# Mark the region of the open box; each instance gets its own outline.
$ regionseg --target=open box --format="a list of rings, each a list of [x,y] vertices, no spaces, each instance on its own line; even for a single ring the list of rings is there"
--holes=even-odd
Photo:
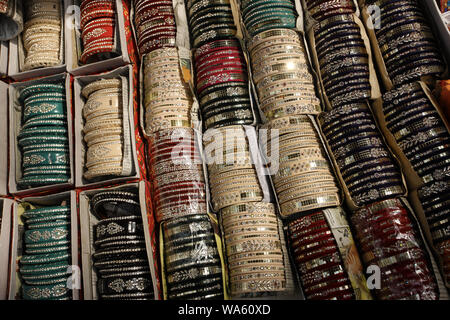
[[[432,19],[430,19],[435,28],[436,33],[440,41],[438,42],[445,53],[445,57],[448,63],[450,63],[450,14],[447,12],[444,16],[439,8],[437,2],[433,0],[434,1],[423,1],[426,8],[430,15]]]
[[[137,160],[136,141],[134,133],[134,112],[133,93],[134,89],[133,82],[133,70],[131,65],[130,65],[99,75],[74,77],[74,88],[75,142],[75,162],[76,170],[75,183],[76,187],[97,186],[107,183],[117,183],[141,178],[138,168],[139,168]],[[102,79],[120,78],[119,77],[123,79],[123,92],[128,94],[122,94],[123,102],[123,128],[124,140],[123,153],[124,157],[123,164],[123,168],[128,167],[127,171],[132,173],[128,174],[124,171],[124,176],[119,176],[108,177],[97,181],[88,181],[83,177],[86,151],[87,147],[83,137],[84,120],[82,111],[86,100],[81,94],[82,88],[89,83]]]
[[[81,274],[79,264],[79,253],[78,221],[77,204],[75,191],[67,191],[62,193],[39,197],[24,198],[14,203],[12,217],[11,249],[9,273],[9,300],[20,300],[21,282],[19,272],[19,262],[22,255],[25,228],[21,216],[26,206],[30,204],[36,207],[45,206],[59,206],[65,200],[70,207],[71,211],[70,237],[71,243],[71,268],[68,268],[67,273],[72,274],[68,281],[72,280],[71,286],[72,292],[72,300],[79,300],[80,296],[81,282]]]
[[[141,211],[147,253],[155,300],[160,298],[158,287],[159,278],[155,271],[155,262],[154,253],[157,250],[151,246],[151,234],[156,230],[150,230],[149,226],[146,203],[146,190],[145,181],[138,183],[132,183],[123,185],[116,187],[91,190],[81,192],[79,196],[80,223],[81,229],[81,254],[84,300],[98,300],[98,296],[96,284],[97,282],[97,276],[94,270],[91,257],[94,251],[93,242],[93,227],[100,221],[91,213],[89,203],[91,197],[100,192],[105,191],[128,189],[133,188],[139,191],[139,195]]]
[[[0,76],[7,76],[8,72],[8,67],[9,67],[8,63],[9,59],[9,42],[7,41],[2,41],[0,44]]]
[[[72,26],[65,20],[70,18],[68,11],[68,9],[71,4],[71,0],[64,0],[61,6],[61,15],[60,56],[59,54],[61,64],[56,66],[33,69],[24,71],[23,67],[25,59],[25,50],[23,46],[22,33],[10,41],[9,50],[9,66],[8,75],[12,78],[17,81],[56,74],[62,73],[66,71],[68,46],[67,44],[71,38],[71,32]]]
[[[67,43],[67,71],[76,76],[92,74],[108,70],[111,70],[128,64],[131,62],[129,57],[125,32],[125,20],[124,7],[121,0],[115,0],[116,6],[115,43],[115,48],[117,49],[118,55],[109,59],[107,59],[87,64],[81,64],[80,59],[82,52],[82,47],[81,30],[78,28],[71,28]],[[72,2],[73,8],[80,8],[81,0],[73,0]],[[79,9],[75,11],[75,14],[79,13]]]
[[[9,190],[11,194],[19,196],[28,195],[35,193],[51,191],[64,189],[68,189],[73,186],[74,182],[73,150],[72,121],[72,109],[71,78],[69,74],[66,73],[30,81],[10,84],[9,89],[9,161],[10,165],[9,170]],[[22,176],[21,167],[22,155],[16,140],[17,135],[19,134],[22,123],[22,106],[18,100],[20,90],[29,86],[42,83],[44,81],[60,81],[65,84],[66,94],[66,107],[68,131],[70,168],[71,174],[68,182],[60,184],[32,188],[21,190],[18,189],[17,182]]]
[[[8,151],[0,153],[0,196],[7,196],[8,194]],[[2,149],[4,150],[8,150],[8,110],[5,106],[4,108],[0,108],[0,137],[4,137],[2,141],[3,142]],[[0,99],[8,105],[8,85],[5,83],[0,81]]]
[[[0,228],[0,256],[3,257],[0,261],[0,300],[6,300],[8,296],[8,277],[9,261],[8,259],[10,252],[11,219],[12,207],[14,201],[10,199],[0,199],[0,221],[1,219]]]

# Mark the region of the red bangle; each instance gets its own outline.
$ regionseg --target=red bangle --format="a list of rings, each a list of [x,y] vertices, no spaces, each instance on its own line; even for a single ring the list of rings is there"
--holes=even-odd
[[[312,260],[329,255],[333,253],[338,252],[336,245],[334,245],[327,247],[318,249],[317,251],[309,256],[307,256],[300,258],[299,255],[294,256],[294,259],[298,264],[305,263]]]
[[[400,217],[407,216],[408,212],[405,210],[395,210],[391,211],[391,209],[385,209],[387,210],[380,211],[376,213],[375,213],[369,217],[365,217],[355,214],[351,217],[351,219],[354,225],[356,225],[360,227],[370,226],[374,224],[376,224],[387,219],[396,218]]]
[[[174,155],[176,157],[181,157],[185,155],[200,155],[200,152],[198,146],[193,146],[190,144],[181,144],[179,148],[175,147],[168,147],[159,149],[154,152],[151,153],[150,156],[153,159],[157,159],[161,157],[162,156],[168,155],[170,156]]]
[[[221,48],[218,48],[215,50],[200,57],[195,59],[195,64],[196,66],[206,64],[210,61],[217,58],[222,57],[233,57],[237,58],[244,59],[243,53],[242,52],[239,48],[233,47],[225,47]]]
[[[237,58],[233,56],[230,56],[226,55],[222,57],[215,57],[212,59],[208,61],[201,64],[195,66],[197,73],[203,73],[216,67],[223,65],[223,66],[236,65],[246,66],[245,62],[241,57]]]
[[[99,10],[90,11],[85,15],[81,17],[80,27],[81,27],[82,31],[86,25],[87,24],[93,20],[105,18],[113,18],[115,21],[115,10],[110,10],[112,9],[107,10],[102,8],[97,9]]]
[[[195,148],[199,149],[199,147],[196,141],[195,140],[185,141],[187,140],[183,140],[181,141],[165,142],[150,146],[149,150],[152,155],[154,154],[156,155],[160,153],[160,152],[164,152],[168,149],[170,148],[172,150],[176,148],[184,150],[186,148],[190,148],[194,149]]]
[[[219,66],[219,67],[214,69],[209,72],[199,75],[197,73],[196,77],[197,83],[212,83],[217,84],[214,82],[224,74],[226,73],[233,74],[244,74],[248,71],[247,70],[240,67],[228,67]]]
[[[221,50],[232,49],[236,49],[240,51],[240,46],[238,41],[233,39],[231,40],[216,40],[205,44],[196,49],[194,55],[195,60],[201,59],[203,56],[214,51]]]
[[[329,238],[332,237],[332,232],[328,229],[323,229],[321,230],[316,232],[310,235],[309,238],[301,237],[292,242],[292,247],[299,246],[305,246],[312,243],[319,241],[324,241]]]
[[[206,197],[205,192],[197,192],[199,191],[192,193],[188,193],[181,195],[180,194],[169,197],[166,197],[155,199],[155,203],[157,207],[163,207],[169,205],[175,205],[179,203],[200,202],[205,202]]]
[[[320,211],[306,216],[293,221],[288,224],[288,229],[289,227],[290,232],[294,232],[303,229],[307,228],[319,222],[326,222],[326,219],[323,213],[323,212]]]
[[[325,228],[329,228],[327,221],[323,220],[319,220],[321,221],[312,222],[308,227],[300,227],[290,228],[289,230],[289,234],[292,239],[296,239],[299,237],[307,236],[309,234]]]
[[[191,199],[185,199],[187,200],[178,201],[174,201],[171,203],[163,205],[156,205],[156,210],[159,212],[164,209],[168,207],[174,207],[178,206],[185,205],[196,207],[200,207],[206,205],[206,200],[204,199],[197,199],[194,201],[189,200]]]
[[[152,134],[151,139],[153,141],[158,141],[166,139],[171,139],[185,137],[195,137],[196,133],[194,129],[190,128],[172,128],[168,129],[164,129],[156,132]]]
[[[291,250],[294,256],[301,253],[305,253],[318,249],[318,248],[327,246],[331,244],[335,243],[335,239],[332,237],[327,237],[323,239],[325,240],[319,241],[315,241],[315,242],[305,246],[291,246]]]
[[[109,46],[102,46],[90,48],[88,51],[84,51],[80,59],[80,61],[84,64],[86,64],[89,60],[91,58],[96,55],[100,53],[110,53],[113,51],[114,47],[113,43]]]
[[[197,146],[197,140],[191,137],[172,137],[174,138],[166,139],[162,139],[157,141],[155,140],[150,141],[148,150],[152,153],[155,150],[166,149],[164,148],[170,147],[174,147],[180,144],[184,145],[189,144],[194,145],[192,146]]]
[[[156,186],[155,191],[155,196],[158,196],[163,195],[169,192],[179,192],[179,190],[206,190],[206,184],[203,182],[196,182],[186,181],[188,182],[176,183],[170,184],[163,187],[160,187]]]
[[[109,39],[113,40],[114,36],[114,27],[111,23],[114,19],[110,19],[110,21],[104,21],[97,24],[97,23],[84,29],[81,35],[83,42],[84,47],[89,46],[90,43],[94,43],[96,40],[105,39],[103,40]]]
[[[171,160],[174,164],[181,163],[202,164],[203,162],[201,157],[197,154],[192,155],[192,154],[181,157],[172,157],[169,153],[168,155],[162,156],[159,157],[155,159],[153,158],[149,159],[149,163],[151,166],[155,166],[156,164],[164,161]]]

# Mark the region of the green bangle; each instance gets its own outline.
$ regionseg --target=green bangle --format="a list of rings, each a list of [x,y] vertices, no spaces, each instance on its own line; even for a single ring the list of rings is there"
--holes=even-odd
[[[65,226],[61,227],[49,228],[34,230],[29,230],[25,232],[25,244],[33,244],[50,242],[64,240],[68,238],[69,232],[68,228]]]
[[[23,213],[24,218],[35,218],[45,216],[58,214],[65,213],[70,213],[70,208],[67,206],[53,206],[49,207],[45,207],[34,209],[28,210]]]
[[[45,102],[37,102],[26,104],[23,110],[23,119],[25,123],[32,119],[34,120],[41,119],[40,116],[47,116],[48,119],[60,119],[61,116],[66,114],[65,109],[65,101],[62,100],[54,101],[45,100]]]
[[[22,130],[34,127],[34,128],[41,127],[50,127],[48,126],[55,127],[67,127],[67,121],[63,120],[55,119],[43,119],[33,120],[35,119],[27,121],[22,127]]]
[[[38,166],[37,168],[31,167],[33,168],[28,168],[24,170],[23,175],[24,178],[39,177],[43,176],[44,175],[65,175],[69,176],[70,174],[70,168],[60,169],[40,169]]]
[[[26,265],[45,264],[58,262],[63,261],[68,261],[70,254],[66,251],[61,251],[61,252],[45,254],[35,255],[23,255],[20,261],[21,264]]]
[[[21,266],[19,270],[21,274],[26,275],[30,278],[31,277],[35,276],[38,278],[44,279],[44,277],[53,278],[57,274],[61,272],[66,272],[70,264],[69,259],[65,259],[67,260],[60,261],[53,263],[44,264],[30,265],[25,265]]]
[[[52,135],[66,136],[68,132],[67,128],[65,127],[54,126],[52,127],[33,127],[21,130],[18,136],[17,136],[19,140],[26,137],[33,137],[37,135],[40,136]]]
[[[67,241],[67,243],[68,244],[49,247],[28,248],[25,249],[26,254],[35,255],[42,254],[46,254],[59,252],[69,250],[70,248]]]
[[[18,142],[18,143],[20,147],[24,147],[41,144],[68,144],[69,140],[67,136],[35,136],[33,137],[29,137],[21,138]]]
[[[33,168],[41,166],[54,165],[69,164],[69,150],[65,149],[43,149],[45,150],[28,151],[23,153],[23,158],[22,162],[23,168],[28,168],[33,167]]]
[[[19,98],[19,99],[22,103],[24,100],[32,95],[42,93],[51,92],[60,93],[64,93],[65,89],[64,85],[60,84],[53,84],[47,83],[49,84],[42,84],[32,85],[25,88],[20,91]]]
[[[38,223],[28,224],[28,229],[30,230],[37,229],[41,229],[59,227],[66,226],[70,225],[70,220],[66,219],[68,220],[60,220],[49,222]]]
[[[68,298],[69,289],[67,288],[66,284],[55,284],[57,285],[39,286],[33,286],[23,285],[22,290],[24,300],[50,300]]]

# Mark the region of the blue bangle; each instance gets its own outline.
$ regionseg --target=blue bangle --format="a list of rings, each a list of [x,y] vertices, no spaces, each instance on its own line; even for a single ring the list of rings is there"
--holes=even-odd
[[[67,239],[69,234],[69,231],[67,227],[63,226],[63,227],[50,228],[25,231],[25,244],[33,244],[51,242],[55,241],[59,241]]]

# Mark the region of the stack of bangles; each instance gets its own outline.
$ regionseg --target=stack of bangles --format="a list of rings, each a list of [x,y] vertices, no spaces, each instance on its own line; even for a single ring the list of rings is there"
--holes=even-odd
[[[294,29],[296,26],[297,15],[294,2],[289,0],[245,0],[241,2],[241,9],[243,21],[247,31],[251,37],[266,30],[282,28],[289,29]]]
[[[93,265],[98,276],[96,286],[100,300],[154,300],[153,285],[148,258],[138,195],[136,190],[126,189],[118,191],[106,191],[95,194],[90,201],[90,212],[100,220],[93,228],[93,240],[95,251],[92,255]]]
[[[321,21],[329,17],[346,14],[351,14],[355,13],[355,4],[353,0],[306,0],[306,6],[305,11],[313,18],[318,21]]]
[[[191,127],[191,115],[193,100],[192,94],[188,84],[184,82],[182,72],[179,63],[178,48],[163,48],[155,50],[144,56],[144,82],[145,94],[144,99],[145,107],[146,133],[156,132],[160,130],[181,127]]]
[[[450,135],[437,110],[428,97],[420,83],[411,83],[387,92],[383,97],[384,104],[383,109],[388,128],[391,132],[415,171],[422,179],[424,183],[420,188],[418,193],[433,238],[433,242],[444,262],[445,275],[450,282],[450,153]]]
[[[193,47],[198,48],[207,43],[221,39],[233,39],[236,33],[236,28],[233,17],[229,0],[186,0],[187,15],[190,29],[193,40]]]
[[[230,126],[225,128],[215,129],[217,136],[213,142],[209,143],[205,141],[205,148],[212,149],[210,156],[214,158],[207,162],[208,167],[211,197],[211,201],[215,212],[232,205],[243,204],[250,202],[259,202],[263,200],[263,194],[251,154],[245,130],[240,126]],[[237,137],[235,140],[228,137]],[[204,136],[208,136],[207,132]]]
[[[170,47],[175,47],[176,39],[176,26],[172,0],[134,0],[134,17],[137,36],[137,45],[141,56],[161,48]]]
[[[116,43],[115,39],[116,31],[116,13],[115,0],[82,0],[80,8],[81,12],[81,21],[80,21],[83,50],[80,60],[82,64],[85,64],[97,61],[117,55]]]
[[[381,273],[380,277],[381,286],[374,291],[377,298],[383,300],[438,300],[437,284],[428,260],[428,256],[423,248],[423,244],[419,234],[416,230],[416,226],[409,217],[410,213],[400,199],[388,199],[362,208],[354,213],[351,217],[352,224],[356,232],[356,237],[365,266],[379,266]]]
[[[70,230],[71,212],[69,206],[56,206],[52,207],[42,207],[25,211],[22,216],[24,220],[25,229],[24,240],[24,253],[21,258],[19,272],[23,283],[22,288],[22,298],[25,300],[67,300],[71,299],[70,290],[68,284],[69,276],[68,269],[72,264],[70,250],[71,252]]]
[[[299,274],[306,299],[311,300],[353,300],[357,297],[355,291],[350,281],[344,259],[338,247],[335,236],[323,211],[318,211],[301,217],[287,223],[288,228],[289,246]],[[348,260],[354,259],[356,264],[361,263],[358,255],[355,251],[354,256],[347,256]],[[340,208],[327,209],[337,215],[342,215]]]
[[[340,202],[339,190],[336,184],[335,178],[319,137],[312,121],[307,115],[294,115],[273,120],[262,126],[262,130],[268,130],[267,141],[261,141],[261,148],[270,161],[271,166],[278,169],[272,176],[275,189],[280,205],[282,217],[287,217],[306,211],[339,206]]]
[[[302,40],[300,36],[296,31],[287,29],[272,29],[261,33],[251,38],[248,45],[253,73],[253,78],[257,91],[261,110],[265,115],[268,121],[282,117],[298,114],[319,114],[321,111],[320,100],[317,98],[314,86],[313,78],[309,70],[309,66],[307,54]]]
[[[57,83],[44,83],[27,86],[20,91],[19,101],[22,105],[22,127],[17,139],[18,144],[21,149],[22,155],[22,177],[18,182],[18,187],[24,189],[66,183],[70,178],[70,162],[66,107],[66,94],[64,85]]]
[[[208,210],[206,199],[206,190],[205,179],[199,145],[196,140],[197,139],[195,129],[185,128],[173,128],[158,131],[151,135],[149,142],[149,165],[152,169],[152,173],[154,184],[154,199],[156,219],[159,222],[173,218],[189,215],[205,214]]]
[[[244,128],[239,125],[212,130],[217,133],[212,143],[204,141],[205,147],[212,151],[210,155],[213,159],[208,159],[209,184],[213,209],[221,214],[225,240],[228,264],[230,272],[231,295],[237,297],[241,295],[282,292],[286,290],[286,275],[277,218],[273,204],[261,202],[264,197],[250,151],[249,144]],[[264,269],[265,264],[269,264],[271,268]],[[209,136],[207,131],[205,138]]]
[[[352,14],[344,14],[329,17],[316,23],[313,28],[314,29],[315,49],[316,49],[320,72],[326,95],[331,105],[334,107],[347,103],[364,100],[371,97],[371,86],[369,77],[369,58],[365,43],[361,34],[361,28],[357,21],[358,18]]]
[[[88,180],[111,176],[121,176],[123,168],[123,146],[124,142],[123,119],[122,80],[118,79],[102,79],[93,82],[85,86],[82,91],[82,96],[87,99],[83,109],[83,116],[85,120],[83,131],[84,133],[84,140],[87,145],[86,160],[84,178]]]
[[[394,86],[398,86],[413,81],[417,81],[426,76],[431,76],[438,79],[445,71],[445,64],[433,35],[432,29],[429,25],[429,20],[424,13],[420,1],[414,0],[402,0],[398,1],[384,0],[366,0],[366,6],[375,5],[380,9],[370,13],[374,25],[379,27],[374,30],[387,72]]]
[[[228,40],[217,40],[203,45],[196,50],[194,56],[195,60],[196,82],[196,87],[199,98],[200,106],[204,123],[206,128],[214,128],[240,124],[252,124],[254,120],[248,87],[247,66],[239,42],[233,39]]]
[[[400,170],[393,160],[390,151],[386,145],[369,108],[366,103],[356,103],[338,107],[323,115],[321,120],[322,130],[334,156],[341,174],[353,200],[357,206],[367,205],[382,200],[402,196],[405,192],[402,175]]]
[[[171,219],[162,223],[162,227],[164,243],[164,266],[165,278],[167,282],[167,298],[170,300],[219,300],[224,298],[224,288],[221,257],[220,257],[212,224],[207,214],[200,214],[198,215],[183,216]]]
[[[25,19],[24,29],[22,37],[23,41],[23,45],[26,52],[23,70],[30,70],[38,68],[56,66],[61,64],[61,55],[60,55],[62,39],[62,17],[61,12],[62,0],[46,0],[45,2],[37,0],[28,0],[24,1]]]
[[[270,203],[256,202],[248,202],[246,203],[233,205],[223,208],[220,212],[225,240],[230,283],[231,297],[236,298],[255,297],[265,293],[270,295],[287,292],[287,270],[283,256],[283,247],[285,243],[281,241],[274,205]]]
[[[194,57],[196,85],[204,125],[207,129],[235,125],[251,125],[254,121],[254,116],[250,101],[247,65],[239,41],[234,38],[235,28],[230,5],[228,0],[212,0],[208,1],[188,1],[188,6],[190,26],[194,39]]]

